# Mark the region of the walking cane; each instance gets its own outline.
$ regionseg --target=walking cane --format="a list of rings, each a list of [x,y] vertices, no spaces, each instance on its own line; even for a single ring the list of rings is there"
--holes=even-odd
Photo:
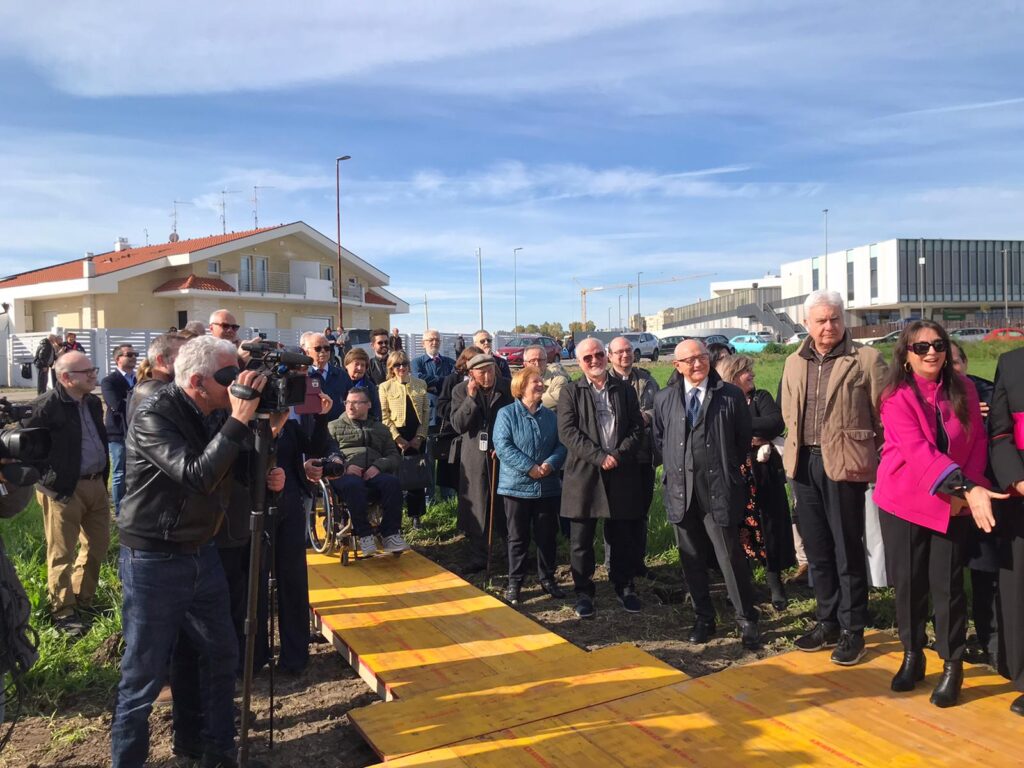
[[[488,526],[486,568],[485,573],[486,581],[489,585],[491,574],[492,549],[494,522],[494,514],[496,483],[496,455],[492,453],[491,457],[490,490],[489,521]]]

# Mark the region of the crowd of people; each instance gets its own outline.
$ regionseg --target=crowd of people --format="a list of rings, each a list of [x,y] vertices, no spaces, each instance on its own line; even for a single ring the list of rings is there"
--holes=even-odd
[[[674,348],[672,377],[662,389],[648,371],[636,366],[629,339],[582,339],[574,349],[581,375],[574,379],[539,346],[528,347],[514,376],[483,329],[453,358],[441,354],[438,331],[424,333],[422,355],[409,356],[396,330],[373,330],[370,350],[340,347],[329,331],[303,333],[297,351],[307,355],[315,409],[272,414],[277,453],[265,477],[257,477],[252,428],[258,400],[239,396],[267,384],[238,342],[239,325],[229,310],[214,311],[207,326],[170,331],[154,339],[142,364],[128,343],[113,350],[114,370],[98,384],[98,370],[73,336],[40,344],[40,394],[26,423],[59,433],[38,487],[47,545],[48,591],[54,626],[75,637],[85,632],[93,615],[100,566],[110,542],[109,509],[113,504],[119,535],[125,648],[112,731],[113,765],[142,765],[148,753],[148,715],[158,697],[172,701],[175,752],[212,765],[234,765],[234,683],[243,673],[252,499],[261,484],[274,494],[276,514],[268,518],[280,624],[279,671],[299,674],[307,663],[309,638],[305,527],[314,485],[326,476],[346,505],[364,557],[408,548],[401,532],[403,507],[414,529],[435,498],[457,497],[457,523],[466,540],[463,573],[490,571],[495,538],[507,549],[507,602],[519,605],[534,544],[538,586],[556,601],[567,596],[557,577],[557,537],[567,538],[575,613],[582,620],[597,615],[595,539],[600,521],[608,577],[622,611],[643,612],[637,581],[645,578],[648,523],[659,464],[665,513],[673,529],[695,617],[687,639],[704,645],[722,620],[711,598],[711,570],[721,572],[742,646],[759,649],[761,612],[750,565],[761,563],[775,610],[788,604],[782,575],[804,555],[816,601],[816,621],[794,644],[803,652],[830,649],[833,663],[854,666],[864,657],[869,582],[865,546],[866,495],[877,504],[904,657],[891,689],[909,692],[924,678],[930,597],[942,673],[930,699],[939,707],[959,701],[965,659],[991,662],[1024,691],[1024,390],[1024,349],[1003,355],[994,383],[966,376],[967,358],[938,323],[920,319],[906,324],[890,362],[850,338],[839,294],[816,290],[805,303],[808,338],[787,358],[777,394],[756,387],[754,359],[687,338]],[[400,466],[407,457],[424,457],[435,470],[421,488],[399,482]],[[274,663],[265,621],[258,624],[254,669]],[[970,613],[980,642],[972,649],[965,638]],[[973,597],[968,609],[964,573],[970,570]],[[375,526],[368,515],[372,503],[382,511]],[[1011,707],[1024,715],[1024,694]]]

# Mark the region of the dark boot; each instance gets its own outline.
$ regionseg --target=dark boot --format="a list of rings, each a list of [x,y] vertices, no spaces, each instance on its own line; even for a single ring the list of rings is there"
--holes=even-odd
[[[943,673],[930,698],[931,703],[941,708],[951,707],[957,704],[963,681],[963,663],[961,659],[957,661],[945,661],[943,665]]]
[[[778,611],[782,611],[786,609],[788,602],[787,595],[781,579],[779,572],[773,571],[766,571],[766,581],[770,590],[772,607]]]
[[[916,683],[925,678],[926,662],[923,651],[905,651],[901,666],[891,681],[891,690],[895,692],[908,692],[915,688]]]

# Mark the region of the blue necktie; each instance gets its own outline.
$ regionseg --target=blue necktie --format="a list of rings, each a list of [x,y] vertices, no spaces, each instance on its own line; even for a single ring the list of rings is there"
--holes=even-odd
[[[699,390],[695,388],[691,391],[690,400],[687,407],[687,420],[688,426],[692,428],[696,422],[699,414],[700,408]]]

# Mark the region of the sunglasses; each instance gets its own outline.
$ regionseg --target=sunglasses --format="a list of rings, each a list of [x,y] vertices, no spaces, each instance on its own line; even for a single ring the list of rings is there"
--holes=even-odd
[[[239,370],[238,366],[227,366],[220,369],[213,374],[212,377],[215,381],[223,386],[227,386],[231,384],[239,374]]]
[[[133,358],[137,357],[137,353],[133,352],[129,352],[131,353],[123,353],[118,356],[120,357],[124,357]]]
[[[922,356],[928,353],[929,348],[933,348],[936,353],[943,353],[947,351],[947,343],[940,338],[930,342],[926,341],[916,342],[908,345],[907,349],[914,352],[917,356]]]
[[[312,349],[316,352],[328,352],[332,349],[328,344],[323,346],[313,346]]]
[[[594,353],[590,355],[584,355],[582,359],[584,363],[589,364],[594,361],[601,360],[605,359],[606,356],[604,352],[599,352]]]
[[[210,325],[216,325],[220,326],[224,329],[229,329],[233,331],[237,331],[241,326],[238,324],[234,324],[219,322],[215,322]]]
[[[409,367],[409,363],[405,362],[398,362],[400,363],[396,363],[391,367],[395,369],[402,368],[407,368]]]
[[[478,343],[481,344],[490,344],[494,341],[493,340],[492,338],[481,338]]]

